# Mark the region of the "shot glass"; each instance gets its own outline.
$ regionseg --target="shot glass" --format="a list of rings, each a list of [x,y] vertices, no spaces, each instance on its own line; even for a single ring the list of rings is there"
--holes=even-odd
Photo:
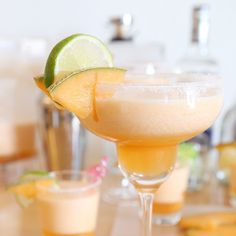
[[[186,165],[176,167],[172,173],[164,183],[160,187],[155,195],[154,199],[153,210],[153,224],[160,224],[173,225],[178,223],[181,218],[181,211],[183,207],[185,198],[185,193],[187,189],[188,180],[189,172],[189,167]]]
[[[45,236],[95,236],[96,225],[99,200],[99,191],[101,180],[95,178],[84,172],[70,171],[59,171],[57,172],[52,172],[52,174],[55,184],[47,186],[46,185],[42,185],[37,186],[38,190],[37,202],[40,215],[43,234]]]

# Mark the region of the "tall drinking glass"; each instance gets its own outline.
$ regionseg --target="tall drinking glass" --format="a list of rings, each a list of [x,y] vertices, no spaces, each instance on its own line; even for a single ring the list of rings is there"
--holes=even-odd
[[[216,118],[220,111],[223,102],[221,87],[221,80],[215,76],[196,74],[167,74],[150,76],[144,75],[127,74],[124,83],[118,85],[110,84],[98,84],[96,96],[96,112],[98,119],[94,121],[92,114],[85,119],[80,119],[84,126],[99,136],[116,143],[118,156],[119,165],[123,173],[138,191],[141,200],[143,211],[143,236],[151,236],[151,225],[153,197],[158,187],[162,184],[173,169],[176,159],[177,144],[193,137],[202,132],[210,126]]]

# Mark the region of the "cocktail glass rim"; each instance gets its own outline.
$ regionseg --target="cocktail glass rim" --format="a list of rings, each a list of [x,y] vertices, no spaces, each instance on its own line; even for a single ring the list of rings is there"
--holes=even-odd
[[[126,87],[150,87],[167,88],[192,87],[197,87],[208,86],[206,85],[218,87],[222,84],[222,79],[220,75],[211,73],[178,73],[176,72],[162,73],[150,75],[143,73],[136,73],[132,72],[125,75],[125,80],[121,83],[106,83],[100,82],[96,85],[99,87],[117,87],[121,88]],[[167,81],[169,83],[163,83]]]
[[[64,170],[60,171],[55,171],[49,172],[49,178],[51,179],[59,177],[59,181],[62,176],[73,176],[78,178],[67,179],[69,180],[67,181],[75,180],[79,180],[80,177],[85,177],[88,182],[86,182],[86,184],[82,186],[75,186],[64,188],[59,188],[50,186],[38,185],[37,186],[38,189],[53,193],[59,193],[57,194],[64,193],[82,193],[90,190],[95,188],[99,186],[102,182],[101,178],[93,176],[93,175],[85,171],[68,170]]]

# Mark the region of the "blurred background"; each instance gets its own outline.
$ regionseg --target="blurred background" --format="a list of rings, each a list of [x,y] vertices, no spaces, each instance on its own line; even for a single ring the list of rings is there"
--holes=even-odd
[[[180,147],[179,158],[188,162],[190,169],[187,192],[189,192],[186,202],[193,204],[215,204],[229,202],[230,170],[235,174],[232,181],[236,186],[236,97],[235,66],[236,44],[236,1],[230,0],[219,1],[211,0],[200,1],[194,0],[151,0],[147,1],[123,0],[116,1],[102,0],[97,1],[87,0],[42,0],[38,1],[26,0],[0,0],[1,5],[0,12],[0,138],[0,187],[13,182],[26,170],[44,168],[50,170],[71,169],[81,169],[92,167],[98,163],[104,155],[110,157],[110,172],[116,179],[117,186],[112,182],[104,192],[104,200],[113,204],[125,199],[130,203],[137,197],[128,184],[127,180],[122,178],[117,170],[116,155],[111,144],[96,137],[84,129],[73,115],[59,110],[48,100],[43,96],[35,85],[33,77],[42,74],[48,54],[56,42],[74,33],[82,33],[94,35],[107,43],[113,54],[116,65],[138,70],[149,74],[168,71],[204,72],[218,74],[222,77],[225,94],[224,107],[216,122],[210,130]],[[236,206],[236,191],[230,204]]]
[[[95,35],[108,44],[113,53],[115,61],[119,65],[128,67],[136,62],[136,68],[151,60],[151,68],[145,68],[146,71],[156,72],[170,70],[180,70],[191,71],[186,64],[191,60],[194,65],[194,71],[218,73],[223,77],[225,90],[225,104],[221,114],[211,130],[210,143],[217,144],[223,141],[232,142],[235,138],[235,131],[225,135],[231,137],[226,140],[222,135],[223,119],[236,102],[234,74],[236,47],[236,29],[232,26],[236,19],[236,2],[232,0],[220,1],[207,0],[203,1],[186,0],[172,1],[151,0],[147,2],[130,0],[111,1],[105,0],[95,1],[69,0],[43,0],[39,1],[23,0],[1,1],[0,18],[0,63],[0,75],[3,89],[1,93],[2,100],[1,111],[1,126],[2,138],[12,133],[12,140],[18,139],[18,146],[33,149],[25,151],[22,147],[23,156],[35,155],[37,143],[33,143],[34,129],[41,121],[45,122],[45,111],[40,110],[45,105],[39,92],[35,87],[32,77],[42,73],[46,59],[53,45],[59,40],[71,34],[80,32]],[[3,156],[11,149],[11,139],[1,138],[0,147],[7,152]],[[100,156],[105,152],[98,144],[94,149]],[[226,128],[232,131],[235,118],[231,118],[231,124]],[[192,7],[200,5],[204,6],[194,12]],[[21,124],[13,128],[12,123]],[[22,158],[18,154],[13,159]],[[127,57],[133,54],[136,59]],[[91,148],[87,148],[89,157]],[[73,119],[67,115],[65,119]],[[7,81],[6,78],[14,78]],[[138,62],[139,57],[143,59]],[[19,134],[17,139],[15,133]],[[119,44],[123,40],[124,44]],[[100,141],[94,140],[95,143]]]
[[[73,138],[79,133],[84,136],[83,126],[79,132],[80,125],[76,128],[71,126],[73,118],[66,114],[59,114],[47,101],[43,101],[42,96],[34,84],[32,77],[43,73],[46,59],[53,45],[59,40],[71,34],[80,32],[96,36],[108,44],[113,54],[117,66],[140,68],[146,72],[151,73],[173,70],[178,71],[213,72],[221,75],[224,79],[225,95],[224,109],[211,130],[207,133],[210,144],[217,144],[221,142],[233,142],[236,135],[233,130],[236,113],[233,108],[236,100],[234,75],[236,47],[236,29],[232,27],[236,19],[236,2],[232,0],[220,1],[207,0],[203,1],[185,0],[174,1],[168,0],[149,0],[148,2],[129,0],[112,1],[104,0],[97,1],[67,0],[34,1],[28,0],[1,1],[0,18],[0,68],[0,74],[2,91],[0,95],[2,99],[1,112],[1,127],[2,138],[0,142],[0,147],[3,156],[10,157],[1,159],[4,163],[10,160],[20,159],[24,156],[31,156],[45,149],[50,152],[49,147],[44,147],[49,143],[48,122],[53,116],[53,111],[62,118],[64,123],[71,123],[69,130],[58,131],[57,137],[67,135],[74,130]],[[92,141],[84,141],[86,145],[85,160],[94,155],[99,156],[106,154],[112,155],[110,145],[98,145],[102,141],[92,137]],[[35,135],[41,136],[36,127],[40,124],[42,133],[46,132],[46,138],[38,144],[45,148],[37,148],[39,138],[34,140]],[[231,108],[231,119],[224,129],[222,121]],[[15,149],[16,154],[11,153],[13,142],[17,143]],[[74,153],[78,145],[85,146],[81,143],[69,150]],[[81,148],[75,155],[80,155],[85,152]],[[223,135],[222,129],[228,130]],[[60,146],[58,140],[56,149]],[[144,63],[147,67],[143,68]],[[77,141],[81,140],[80,136]]]
[[[210,14],[211,19],[210,40],[210,48],[212,55],[216,58],[219,63],[221,73],[225,81],[225,86],[226,92],[224,109],[222,116],[229,107],[233,104],[235,99],[234,82],[234,56],[236,52],[236,31],[232,25],[236,20],[236,4],[234,0],[218,1],[211,0],[207,1],[181,0],[177,1],[165,0],[156,0],[142,1],[138,2],[133,0],[126,1],[122,0],[118,1],[99,0],[101,1],[63,0],[46,0],[36,1],[24,0],[20,1],[14,0],[9,1],[2,1],[0,12],[0,21],[3,23],[0,25],[1,37],[6,37],[15,39],[19,39],[27,37],[42,38],[46,39],[50,45],[60,39],[73,33],[80,32],[91,34],[107,41],[111,38],[111,27],[109,23],[110,18],[126,13],[132,14],[134,21],[133,27],[135,40],[141,42],[148,42],[152,41],[162,43],[165,48],[165,61],[170,65],[174,65],[177,60],[184,54],[188,47],[191,33],[191,9],[194,4],[208,3],[211,9]]]

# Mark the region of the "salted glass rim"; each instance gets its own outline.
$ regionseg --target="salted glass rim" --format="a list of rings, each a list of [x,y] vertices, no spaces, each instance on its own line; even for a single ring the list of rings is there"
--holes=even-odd
[[[78,177],[86,177],[87,180],[88,178],[88,183],[86,183],[86,186],[77,187],[73,186],[68,188],[55,188],[51,186],[37,186],[38,189],[44,190],[48,192],[57,193],[82,193],[94,188],[95,188],[100,185],[102,181],[101,178],[97,178],[89,173],[85,171],[67,170],[63,170],[61,171],[55,171],[49,172],[49,178],[59,177],[59,181],[62,176],[71,175],[71,176],[74,175]]]
[[[211,73],[182,73],[184,72],[179,73],[175,72],[159,73],[151,75],[142,73],[127,72],[124,82],[120,83],[113,83],[99,82],[97,87],[153,87],[164,88],[197,87],[217,87],[221,88],[223,79],[220,75]]]

